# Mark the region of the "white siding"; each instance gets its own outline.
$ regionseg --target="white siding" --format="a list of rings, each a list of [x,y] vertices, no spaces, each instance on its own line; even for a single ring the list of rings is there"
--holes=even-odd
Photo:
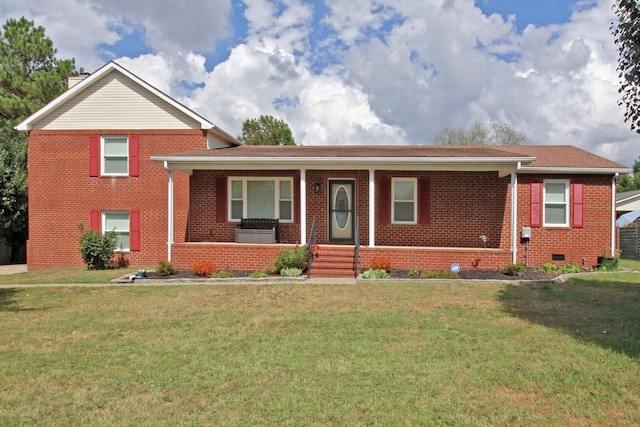
[[[58,107],[50,114],[33,124],[33,129],[54,130],[117,129],[200,129],[200,124],[196,121],[129,79],[116,72],[112,72],[64,104]]]

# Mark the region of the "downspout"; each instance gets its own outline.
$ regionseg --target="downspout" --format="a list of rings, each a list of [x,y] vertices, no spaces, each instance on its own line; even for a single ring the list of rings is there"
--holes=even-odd
[[[168,205],[167,209],[168,225],[168,232],[167,247],[168,245],[167,261],[171,263],[172,257],[172,250],[174,231],[174,191],[173,172],[168,166],[168,164],[165,160],[164,165],[168,172]]]
[[[612,177],[611,200],[611,253],[610,251],[611,256],[616,256],[616,195],[616,184],[618,179],[619,173],[614,173],[616,174]]]
[[[517,162],[516,169],[512,172],[511,177],[511,186],[512,190],[511,195],[511,241],[512,263],[515,264],[517,263],[517,237],[518,235],[517,230],[518,208],[518,180],[517,173],[521,166],[521,162]]]
[[[369,169],[369,247],[375,247],[375,173],[374,169]]]
[[[306,169],[300,169],[300,232],[301,233],[300,240],[300,245],[306,245],[306,218],[307,220],[306,212],[307,208],[306,203]]]

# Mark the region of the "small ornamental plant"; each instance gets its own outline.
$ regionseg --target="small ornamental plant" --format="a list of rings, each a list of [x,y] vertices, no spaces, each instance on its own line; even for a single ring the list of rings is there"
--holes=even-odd
[[[389,258],[379,257],[374,257],[371,262],[370,267],[371,270],[385,270],[386,272],[390,272],[391,270],[391,261]]]
[[[198,261],[191,269],[194,273],[196,275],[200,277],[211,277],[214,271],[214,267],[212,262],[208,261]]]
[[[161,276],[169,276],[177,273],[177,269],[172,265],[172,263],[167,261],[161,260],[156,267],[156,273],[160,275]]]

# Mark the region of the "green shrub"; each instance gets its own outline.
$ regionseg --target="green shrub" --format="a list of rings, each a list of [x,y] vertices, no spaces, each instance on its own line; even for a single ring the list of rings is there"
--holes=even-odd
[[[561,272],[565,274],[570,273],[578,273],[582,270],[581,269],[578,265],[571,263],[569,264],[567,264],[561,267]]]
[[[420,276],[420,272],[419,268],[414,266],[409,271],[409,277],[413,278],[417,278]]]
[[[266,272],[260,271],[253,271],[249,276],[249,278],[264,278],[268,277],[268,274]]]
[[[443,271],[425,271],[421,274],[421,278],[424,279],[456,279],[458,278],[457,274],[450,271],[445,270]]]
[[[558,272],[560,269],[561,268],[557,265],[552,263],[545,263],[543,266],[544,270],[549,273],[553,274]]]
[[[295,249],[284,249],[279,252],[274,262],[275,271],[280,272],[284,269],[293,268],[297,268],[302,271],[306,271],[308,259],[307,257],[308,253],[306,247],[297,246]]]
[[[80,238],[80,250],[82,258],[89,270],[101,270],[106,268],[109,261],[112,257],[117,245],[117,234],[113,231],[108,231],[103,235],[92,229],[84,229],[81,224],[79,229],[83,232]]]
[[[546,272],[550,274],[560,274],[577,273],[583,270],[577,265],[572,263],[561,266],[551,263],[547,263],[542,266]]]
[[[606,271],[618,271],[619,268],[618,263],[619,259],[617,258],[613,258],[605,257],[601,262],[598,268],[599,270]]]
[[[294,267],[289,267],[291,268],[284,268],[280,270],[280,275],[284,277],[297,277],[301,275],[302,275],[302,270],[298,268]]]
[[[524,264],[520,263],[509,263],[505,269],[505,274],[511,276],[520,276],[526,270],[526,266]]]
[[[389,278],[389,274],[386,270],[382,269],[368,269],[362,273],[363,278],[368,279],[382,279]]]
[[[161,276],[167,276],[171,275],[176,274],[178,270],[171,264],[172,263],[167,261],[161,260],[163,261],[159,261],[157,266],[156,267],[155,272]]]
[[[234,274],[230,271],[226,270],[222,270],[216,272],[211,275],[212,278],[219,278],[217,279],[224,278],[233,278],[234,276]]]

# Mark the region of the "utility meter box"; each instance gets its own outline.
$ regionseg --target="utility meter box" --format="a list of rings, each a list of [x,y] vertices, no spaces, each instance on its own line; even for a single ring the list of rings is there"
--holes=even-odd
[[[524,239],[531,239],[531,227],[522,227],[521,232],[521,238]]]

